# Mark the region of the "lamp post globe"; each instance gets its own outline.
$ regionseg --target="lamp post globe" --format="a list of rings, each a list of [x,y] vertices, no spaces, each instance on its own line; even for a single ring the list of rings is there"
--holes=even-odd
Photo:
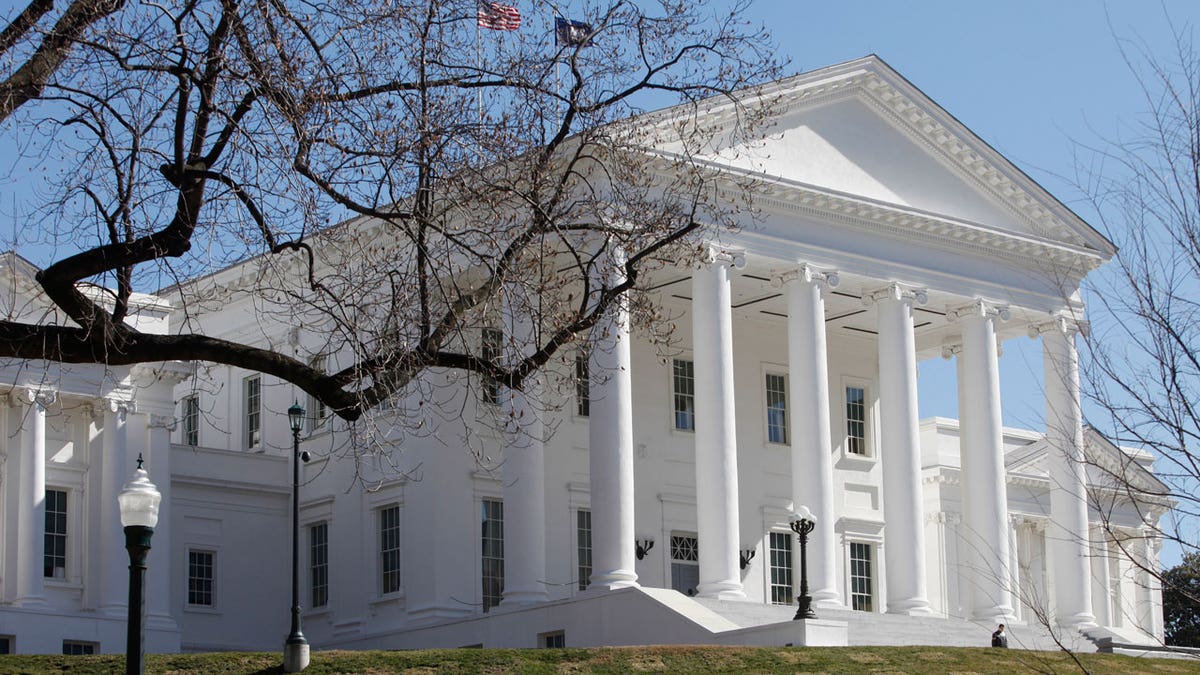
[[[126,658],[126,674],[139,674],[144,673],[144,591],[147,555],[151,547],[151,540],[158,518],[161,496],[143,466],[143,457],[139,454],[134,475],[117,496],[122,526],[124,530],[127,550],[130,558]]]
[[[809,591],[807,575],[807,551],[808,537],[815,528],[816,518],[808,508],[802,505],[789,517],[790,528],[798,535],[800,546],[800,572],[801,576],[800,589],[800,594],[798,598],[798,610],[793,620],[810,619],[817,618],[812,606],[812,601]]]
[[[308,642],[301,630],[299,588],[299,501],[298,497],[300,452],[299,445],[300,435],[305,419],[305,409],[296,401],[287,411],[293,438],[293,449],[292,466],[293,470],[292,491],[292,544],[291,571],[292,593],[291,616],[291,629],[285,643],[283,663],[284,672],[300,672],[306,668],[310,660],[310,650]]]

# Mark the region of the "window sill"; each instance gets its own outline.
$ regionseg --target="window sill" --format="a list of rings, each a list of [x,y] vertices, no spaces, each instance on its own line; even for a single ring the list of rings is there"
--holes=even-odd
[[[183,611],[187,613],[205,614],[214,615],[220,615],[224,613],[221,610],[215,607],[210,606],[192,605],[185,605]]]
[[[368,600],[368,604],[372,606],[389,603],[399,603],[404,601],[405,597],[405,591],[403,590],[398,591],[386,594],[378,595]]]
[[[836,468],[846,470],[850,470],[867,471],[873,468],[878,462],[878,457],[871,455],[861,455],[842,452],[836,462]]]
[[[81,591],[84,588],[82,582],[68,579],[64,579],[49,577],[43,577],[43,587],[50,588]]]
[[[324,606],[304,611],[302,615],[306,618],[320,618],[331,614],[330,606],[326,605]]]

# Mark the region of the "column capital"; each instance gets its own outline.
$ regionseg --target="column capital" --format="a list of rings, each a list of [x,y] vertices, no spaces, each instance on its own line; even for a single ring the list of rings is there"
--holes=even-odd
[[[864,305],[869,306],[884,300],[902,301],[910,304],[914,303],[923,305],[927,303],[928,298],[926,289],[905,285],[898,282],[890,282],[886,286],[864,292],[862,298]]]
[[[941,350],[942,359],[949,360],[961,354],[962,350],[962,340],[961,336],[953,336],[943,343]]]
[[[773,288],[782,288],[796,282],[807,283],[816,283],[825,285],[831,288],[838,286],[840,282],[839,273],[835,270],[823,270],[802,261],[796,268],[784,271],[772,276],[770,284]]]
[[[1068,316],[1060,315],[1052,318],[1048,321],[1032,324],[1028,327],[1028,335],[1035,339],[1045,334],[1052,333],[1060,333],[1072,337],[1076,334],[1088,335],[1089,325],[1087,321]]]
[[[928,512],[924,514],[925,523],[930,524],[946,524],[953,525],[961,523],[961,514],[954,512],[939,511],[937,512]]]
[[[104,398],[104,409],[108,412],[117,414],[123,418],[128,415],[137,413],[137,409],[136,402],[132,399],[111,395]]]
[[[46,388],[23,387],[12,391],[16,400],[25,405],[37,405],[44,409],[56,402],[58,395],[55,390]]]
[[[962,319],[973,317],[985,318],[992,317],[1006,322],[1012,317],[1008,306],[977,298],[966,304],[947,310],[946,317],[948,322],[955,323]]]
[[[743,269],[747,266],[745,252],[741,250],[722,247],[714,244],[705,244],[702,248],[701,255],[699,261],[699,267],[720,264],[733,267],[737,269]]]

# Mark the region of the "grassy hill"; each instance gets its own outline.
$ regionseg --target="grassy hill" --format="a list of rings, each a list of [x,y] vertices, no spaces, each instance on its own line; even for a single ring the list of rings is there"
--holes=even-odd
[[[1067,653],[979,648],[891,647],[797,648],[760,647],[665,646],[647,647],[538,650],[474,649],[402,651],[315,651],[307,674],[350,673],[627,673],[650,672],[693,673],[783,673],[806,672],[847,673],[1004,673],[1081,673],[1080,666],[1095,675],[1142,673],[1200,673],[1200,660],[1144,659],[1105,654],[1078,654],[1079,664]],[[280,672],[280,653],[211,653],[182,655],[148,655],[147,673],[190,673],[243,674]],[[0,673],[111,673],[123,670],[124,656],[9,656],[0,656]]]

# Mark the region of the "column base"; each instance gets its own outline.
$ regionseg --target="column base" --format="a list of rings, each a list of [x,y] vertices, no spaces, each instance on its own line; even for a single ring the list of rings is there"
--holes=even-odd
[[[1014,624],[1018,622],[1016,615],[1012,608],[1007,606],[995,606],[981,610],[974,610],[971,614],[971,620],[989,624],[994,623]]]
[[[846,609],[837,592],[829,589],[823,589],[811,593],[813,606],[818,609],[831,609],[835,610]]]
[[[511,591],[505,590],[501,599],[500,606],[519,606],[540,604],[548,601],[548,594],[543,590]]]
[[[741,583],[737,582],[724,581],[707,584],[702,584],[697,587],[697,594],[699,597],[723,600],[745,601],[748,600]]]
[[[1078,613],[1068,617],[1062,618],[1057,618],[1055,622],[1061,629],[1083,631],[1099,626],[1095,623],[1095,616],[1090,613]]]
[[[12,603],[17,607],[37,609],[38,608],[44,608],[48,606],[48,604],[45,598],[41,596],[25,596],[27,597],[18,598]]]
[[[889,601],[888,604],[887,614],[898,614],[912,616],[930,616],[935,614],[929,605],[928,601],[923,598],[895,601]]]
[[[600,592],[618,590],[624,588],[639,587],[638,576],[635,572],[626,570],[616,570],[608,573],[593,573],[590,578],[588,586],[584,593],[595,590]]]

